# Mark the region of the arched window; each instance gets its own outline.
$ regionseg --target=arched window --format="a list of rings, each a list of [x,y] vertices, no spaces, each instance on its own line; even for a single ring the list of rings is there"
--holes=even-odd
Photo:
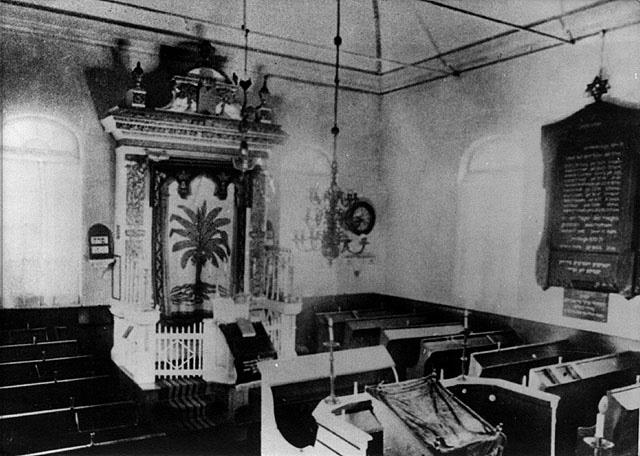
[[[79,299],[80,277],[80,265],[83,240],[81,232],[81,171],[78,141],[73,133],[62,125],[50,119],[33,116],[10,119],[3,126],[2,163],[2,308],[76,305]]]
[[[461,162],[458,179],[457,238],[454,291],[460,305],[484,311],[508,313],[508,306],[512,306],[518,295],[521,225],[522,185],[522,152],[520,146],[508,137],[493,136],[476,142],[467,150]]]

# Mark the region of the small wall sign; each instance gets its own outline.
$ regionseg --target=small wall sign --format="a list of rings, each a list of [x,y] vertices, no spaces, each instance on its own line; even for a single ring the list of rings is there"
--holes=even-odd
[[[88,236],[89,258],[90,260],[105,259],[109,259],[113,258],[113,244],[111,231],[104,225],[100,224],[94,224],[89,229]]]
[[[607,322],[609,293],[588,291],[572,289],[564,289],[563,316],[599,322]]]

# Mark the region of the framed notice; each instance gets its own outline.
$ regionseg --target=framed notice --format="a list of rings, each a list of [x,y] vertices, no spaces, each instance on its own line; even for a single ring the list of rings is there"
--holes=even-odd
[[[571,289],[564,289],[563,316],[594,321],[601,322],[606,322],[608,313],[608,294],[606,293]]]
[[[635,271],[638,258],[638,236],[640,188],[638,181],[640,169],[640,111],[600,101],[586,107],[566,119],[542,128],[542,144],[545,162],[544,182],[547,198],[544,233],[538,251],[536,270],[538,283],[544,289],[552,286],[608,293],[620,293],[628,299],[640,293],[640,282]]]

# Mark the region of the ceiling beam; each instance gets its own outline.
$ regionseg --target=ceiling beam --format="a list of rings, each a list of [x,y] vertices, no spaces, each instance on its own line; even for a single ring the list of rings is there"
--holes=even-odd
[[[439,54],[435,55],[413,62],[413,66],[420,65],[427,62],[439,59],[444,56],[454,54],[461,51],[483,44],[503,38],[518,32],[518,29],[511,29],[492,36],[475,41],[455,48],[450,49]],[[598,0],[591,4],[585,5],[575,9],[539,20],[528,24],[525,27],[529,28],[545,24],[557,20],[598,7],[617,0]],[[403,68],[397,68],[386,71],[384,75],[396,72]]]
[[[402,68],[413,67],[446,75],[452,74],[450,72],[419,64],[395,60],[382,57],[380,33],[379,8],[378,0],[373,0],[376,40],[376,57],[366,54],[342,49],[340,53],[376,62],[376,72],[381,73],[381,67],[382,63],[386,63],[398,65]],[[231,25],[199,17],[195,17],[161,9],[134,4],[121,0],[98,0],[102,2],[119,5],[181,19],[187,21],[192,21],[225,29],[237,31],[244,33],[241,27]],[[257,30],[251,30],[252,34],[258,36],[287,43],[301,45],[323,50],[334,51],[333,46],[320,44],[264,32]],[[321,64],[333,66],[333,63],[318,61]],[[291,58],[295,60],[298,56],[290,55]],[[251,50],[255,52],[260,52],[256,49]],[[355,67],[350,69],[356,71]]]
[[[477,65],[461,69],[459,73],[464,73],[480,69],[536,53],[561,46],[564,43],[555,43],[512,55],[499,58]],[[449,76],[436,76],[427,78],[401,86],[383,90],[379,95],[386,95],[446,78]],[[609,28],[603,31],[608,33],[634,26],[640,25],[640,20],[632,20],[632,21]],[[603,30],[598,30],[596,31],[587,33],[575,38],[575,42],[577,42],[600,35]]]
[[[445,4],[431,0],[419,0],[439,7],[440,7],[485,20],[517,29],[518,30],[524,31],[560,41],[566,44],[574,44],[575,40],[571,39],[567,39],[550,34],[531,28],[527,26],[523,26],[495,18]]]

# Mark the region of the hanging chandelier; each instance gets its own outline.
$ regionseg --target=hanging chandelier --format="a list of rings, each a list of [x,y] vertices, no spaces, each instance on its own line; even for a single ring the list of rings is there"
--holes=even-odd
[[[338,167],[337,158],[337,141],[339,133],[338,120],[340,49],[342,42],[340,34],[340,0],[336,0],[336,35],[333,40],[336,50],[334,88],[333,124],[331,131],[333,138],[331,170],[331,177],[330,184],[324,195],[324,199],[326,203],[325,218],[325,226],[321,238],[321,254],[331,263],[343,253],[347,252],[353,255],[360,255],[369,243],[366,237],[361,237],[359,241],[359,248],[351,249],[351,239],[346,231],[347,215],[352,215],[352,210],[359,199],[355,192],[343,192],[337,182]]]

